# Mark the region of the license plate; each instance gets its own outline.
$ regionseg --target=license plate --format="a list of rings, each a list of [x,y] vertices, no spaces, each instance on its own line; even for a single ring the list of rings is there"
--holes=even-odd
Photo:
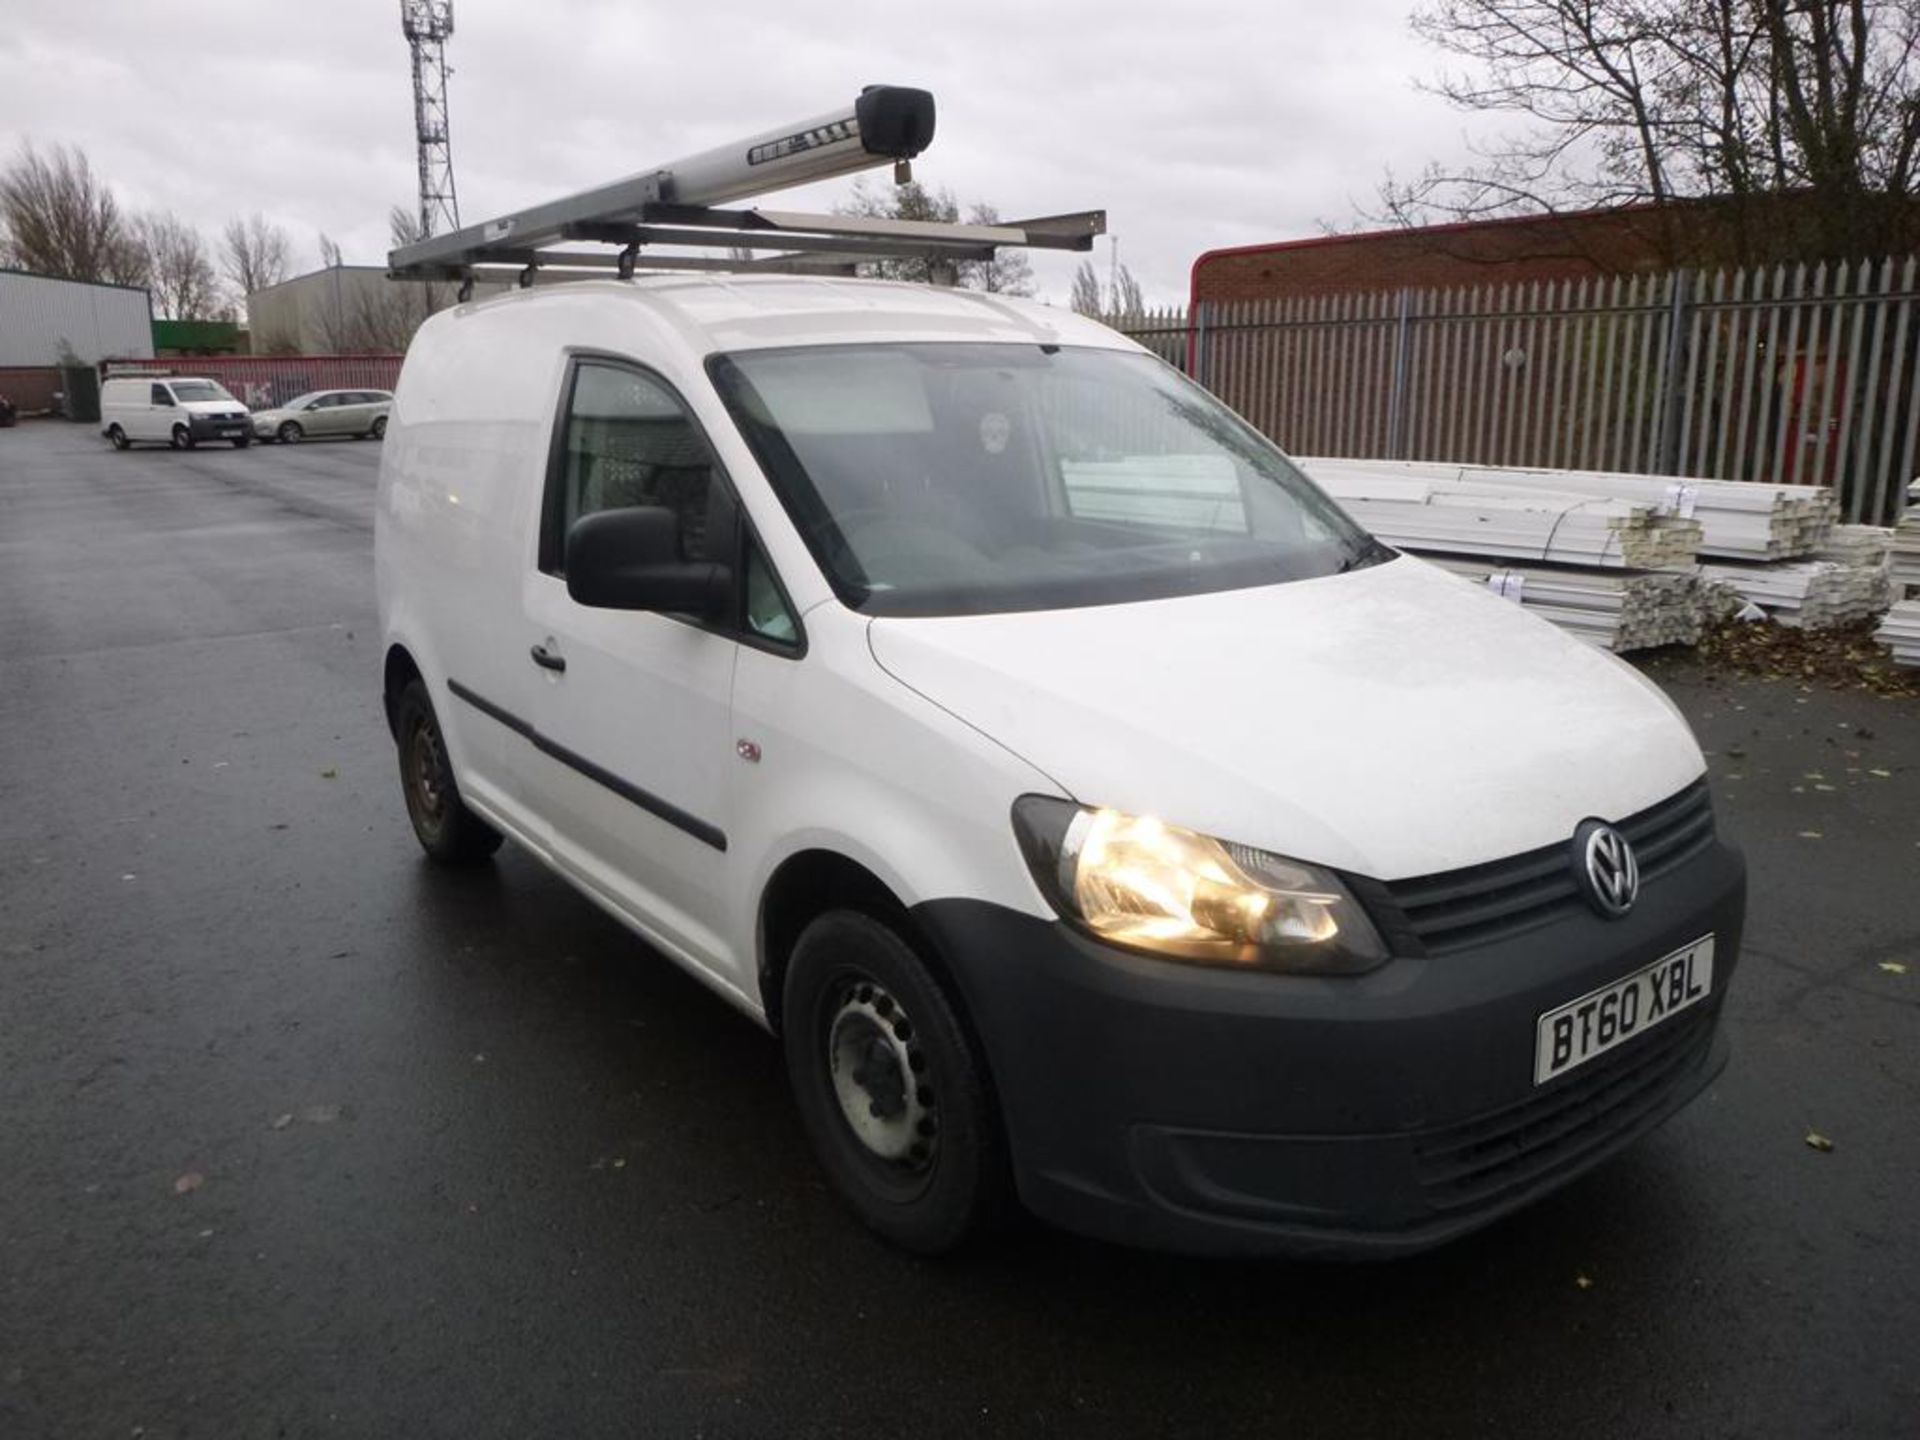
[[[1627,976],[1544,1014],[1537,1019],[1534,1082],[1537,1086],[1558,1077],[1705,999],[1711,988],[1715,938],[1711,934]]]

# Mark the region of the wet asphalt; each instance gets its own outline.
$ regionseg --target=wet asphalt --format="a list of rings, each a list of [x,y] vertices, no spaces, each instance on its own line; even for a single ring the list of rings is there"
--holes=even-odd
[[[86,427],[39,421],[0,433],[0,1437],[793,1435],[1908,1436],[1920,1425],[1920,703],[1711,674],[1684,657],[1649,665],[1701,732],[1724,825],[1746,845],[1754,878],[1748,949],[1729,1006],[1733,1064],[1708,1095],[1643,1145],[1531,1210],[1438,1254],[1378,1267],[1202,1263],[1113,1249],[1033,1227],[954,1262],[896,1255],[845,1218],[806,1153],[773,1043],[510,846],[481,874],[452,877],[424,865],[406,825],[379,703],[370,552],[375,443],[111,453]]]

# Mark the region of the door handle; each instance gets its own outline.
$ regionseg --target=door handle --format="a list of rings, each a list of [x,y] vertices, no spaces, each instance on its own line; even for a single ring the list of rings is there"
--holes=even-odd
[[[564,657],[550,650],[543,644],[536,644],[531,647],[530,654],[534,662],[542,668],[556,672],[564,672],[566,668],[566,661]]]

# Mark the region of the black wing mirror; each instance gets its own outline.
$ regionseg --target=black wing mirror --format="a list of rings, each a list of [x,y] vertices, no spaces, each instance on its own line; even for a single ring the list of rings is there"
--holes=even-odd
[[[605,510],[579,519],[568,532],[565,547],[565,570],[569,595],[579,604],[599,608],[667,612],[711,618],[725,613],[731,598],[731,571],[723,564],[682,560],[679,549],[679,518],[674,511],[656,506]]]

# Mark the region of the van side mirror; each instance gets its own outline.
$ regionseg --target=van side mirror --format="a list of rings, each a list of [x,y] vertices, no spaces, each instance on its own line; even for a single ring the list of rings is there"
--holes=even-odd
[[[581,518],[568,531],[565,544],[565,569],[568,593],[578,604],[598,608],[667,612],[710,618],[724,613],[731,600],[732,576],[728,566],[710,562],[690,562],[679,558],[679,518],[674,511],[656,506],[605,510]]]

